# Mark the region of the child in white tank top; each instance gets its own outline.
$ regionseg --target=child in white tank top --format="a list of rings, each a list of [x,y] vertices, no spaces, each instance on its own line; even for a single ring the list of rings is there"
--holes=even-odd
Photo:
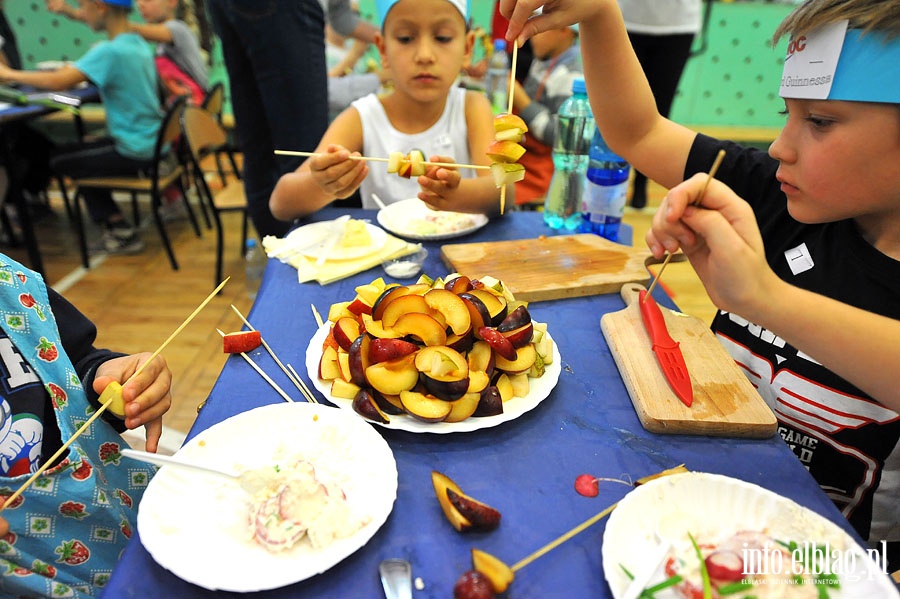
[[[428,167],[424,176],[406,179],[386,172],[385,163],[351,160],[351,154],[387,158],[392,151],[407,154],[413,149],[421,150],[428,161],[489,165],[485,150],[493,139],[493,115],[487,98],[479,92],[466,91],[455,86],[456,79],[472,52],[475,37],[467,30],[464,0],[388,0],[377,3],[383,25],[376,41],[385,68],[390,68],[394,79],[394,90],[383,96],[370,95],[355,102],[333,121],[315,151],[321,155],[309,158],[294,172],[281,177],[270,199],[270,208],[277,219],[289,220],[310,214],[338,199],[351,196],[359,187],[364,207],[374,208],[373,192],[386,204],[417,196],[437,209],[494,215],[499,212],[500,189],[496,187],[488,170],[456,169]],[[511,197],[514,188],[511,184],[507,190]]]

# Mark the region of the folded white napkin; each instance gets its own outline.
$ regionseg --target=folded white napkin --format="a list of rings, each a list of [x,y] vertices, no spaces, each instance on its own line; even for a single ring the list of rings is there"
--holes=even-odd
[[[312,258],[299,251],[291,251],[289,240],[272,236],[263,237],[263,246],[268,255],[298,269],[298,279],[300,283],[316,281],[324,285],[340,280],[379,265],[386,260],[414,253],[420,249],[422,245],[410,243],[388,234],[385,243],[379,248],[368,254],[356,258],[339,260],[327,259],[320,265]]]

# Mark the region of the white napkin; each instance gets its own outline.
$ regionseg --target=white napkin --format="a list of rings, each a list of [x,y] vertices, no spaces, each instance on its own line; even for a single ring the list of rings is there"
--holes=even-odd
[[[335,260],[327,259],[322,265],[317,265],[317,259],[308,257],[300,252],[291,252],[289,248],[290,242],[285,239],[267,235],[263,240],[263,246],[268,255],[294,267],[298,269],[298,281],[302,283],[312,281],[318,281],[322,286],[345,278],[379,265],[386,260],[414,253],[420,249],[422,245],[410,243],[387,233],[386,241],[379,249],[358,258],[341,260]]]

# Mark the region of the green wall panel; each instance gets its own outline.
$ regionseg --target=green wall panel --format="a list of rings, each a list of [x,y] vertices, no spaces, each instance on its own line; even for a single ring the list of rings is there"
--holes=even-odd
[[[50,13],[46,8],[44,0],[7,0],[4,4],[7,17],[16,34],[24,68],[32,69],[41,61],[75,60],[82,56],[92,44],[104,38],[103,34],[96,33],[84,24],[74,22],[63,16]]]
[[[784,39],[774,49],[771,44],[771,36],[781,21],[792,9],[791,5],[753,2],[714,3],[709,24],[707,49],[693,57],[686,66],[671,112],[672,119],[685,124],[761,127],[781,127],[784,118],[778,114],[784,107],[778,93],[786,44]]]

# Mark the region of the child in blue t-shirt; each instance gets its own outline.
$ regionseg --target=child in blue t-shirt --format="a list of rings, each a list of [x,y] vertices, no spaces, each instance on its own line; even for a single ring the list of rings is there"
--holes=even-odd
[[[51,90],[63,90],[88,81],[97,86],[105,109],[109,137],[63,149],[52,161],[51,165],[58,174],[73,178],[116,176],[133,176],[149,171],[162,116],[152,50],[138,34],[129,31],[128,16],[131,9],[131,0],[80,0],[80,10],[86,23],[95,31],[106,31],[109,39],[95,45],[75,63],[50,72],[18,71],[0,65],[0,80],[15,82]],[[110,192],[102,190],[84,190],[84,199],[92,219],[104,227],[103,249],[110,253],[133,253],[141,251],[143,244],[114,201]]]

